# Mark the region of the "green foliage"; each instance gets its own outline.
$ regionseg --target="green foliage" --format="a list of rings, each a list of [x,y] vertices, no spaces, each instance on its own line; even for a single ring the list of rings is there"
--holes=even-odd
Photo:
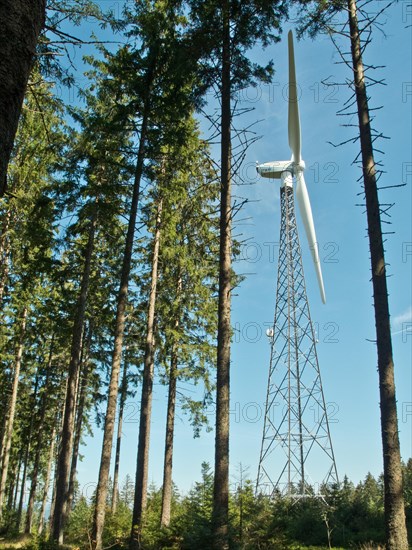
[[[125,538],[129,533],[132,520],[132,515],[130,507],[120,498],[115,515],[108,509],[105,519],[105,526],[103,536],[103,548],[116,547],[121,547],[124,543]]]
[[[66,531],[66,539],[67,543],[80,547],[85,547],[90,539],[92,520],[92,507],[82,495],[75,505],[70,515]]]

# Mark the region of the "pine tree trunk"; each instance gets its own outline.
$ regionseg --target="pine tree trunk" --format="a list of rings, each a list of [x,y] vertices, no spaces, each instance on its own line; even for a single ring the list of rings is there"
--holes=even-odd
[[[230,47],[230,9],[229,0],[225,0],[222,4],[223,24],[221,102],[221,195],[220,218],[219,285],[217,359],[215,459],[214,489],[213,496],[213,525],[214,545],[215,549],[224,550],[228,548],[229,465],[229,405],[230,371],[231,317],[231,168],[231,84],[230,80],[231,72]]]
[[[398,427],[392,346],[384,250],[373,147],[366,87],[357,15],[356,0],[348,0],[348,5],[351,40],[351,46],[359,124],[363,173],[371,263],[377,343],[380,400],[384,471],[384,497],[386,538],[386,550],[408,550],[403,494],[403,486]]]
[[[20,528],[23,510],[23,506],[24,500],[28,466],[29,464],[29,460],[31,448],[31,433],[29,433],[28,441],[27,442],[23,464],[23,472],[21,482],[19,501],[16,518],[15,526],[20,533]]]
[[[16,480],[14,488],[14,492],[11,491],[12,494],[10,494],[11,500],[11,508],[16,511],[17,504],[17,500],[20,482],[20,475],[21,469],[23,462],[23,453],[21,452],[19,456],[18,461]]]
[[[0,521],[2,517],[5,495],[6,486],[10,456],[11,444],[15,414],[20,373],[23,353],[26,328],[27,312],[28,312],[27,307],[24,307],[21,318],[21,323],[19,340],[16,355],[16,359],[12,385],[12,389],[9,407],[5,441],[4,446],[3,461],[0,484]]]
[[[171,515],[172,489],[173,450],[176,397],[177,376],[178,356],[176,346],[172,351],[169,378],[167,413],[166,432],[164,466],[162,496],[161,521],[161,527],[168,527],[170,523]],[[178,323],[176,323],[175,328],[178,328]]]
[[[82,348],[81,364],[83,365],[82,378],[81,382],[78,383],[77,412],[77,416],[75,426],[75,431],[69,481],[69,485],[67,503],[67,510],[69,514],[72,509],[76,480],[78,456],[82,432],[84,409],[86,400],[89,377],[89,363],[88,358],[91,342],[92,331],[90,327],[86,344]]]
[[[56,495],[52,529],[52,539],[59,543],[63,544],[63,531],[68,512],[67,507],[69,475],[72,455],[75,414],[75,405],[80,364],[83,332],[90,276],[92,255],[93,253],[97,214],[97,205],[90,223],[87,246],[85,252],[85,260],[82,277],[80,292],[73,329],[68,379],[66,393],[65,406],[57,467]]]
[[[10,262],[9,258],[10,252],[10,241],[8,235],[10,225],[11,217],[11,210],[9,210],[6,215],[4,220],[1,234],[0,239],[0,310],[2,307],[3,299],[9,272]]]
[[[42,501],[40,513],[39,523],[38,530],[38,535],[41,536],[44,527],[47,502],[52,469],[53,464],[54,460],[54,453],[56,434],[56,429],[57,428],[53,427],[50,446],[45,479],[44,482]]]
[[[29,428],[27,436],[25,439],[26,445],[24,460],[23,474],[22,478],[20,495],[18,509],[16,519],[16,526],[18,531],[20,531],[21,520],[22,516],[26,482],[29,465],[32,442],[33,429],[34,425],[34,416],[33,413],[30,417]],[[33,395],[33,408],[34,410],[37,399],[39,380],[39,376],[38,371],[35,379],[35,383]]]
[[[141,127],[139,147],[136,165],[132,200],[124,253],[120,285],[117,300],[117,308],[115,324],[115,333],[110,382],[109,383],[107,406],[105,419],[102,450],[98,483],[96,493],[96,501],[91,539],[92,550],[101,550],[102,544],[102,534],[105,520],[106,504],[111,457],[117,402],[118,390],[125,322],[125,313],[126,309],[135,229],[140,191],[140,185],[143,169],[145,154],[147,128],[150,109],[149,97],[152,78],[148,78],[147,97],[145,103]]]
[[[30,534],[32,529],[32,523],[37,485],[40,467],[40,463],[43,449],[43,440],[45,424],[45,418],[47,410],[47,394],[45,390],[42,395],[42,402],[39,423],[37,430],[36,439],[37,447],[31,477],[31,484],[27,509],[25,523],[25,527],[24,531],[26,534]],[[54,338],[54,334],[51,339],[47,368],[47,372],[45,380],[45,388],[48,387],[49,374],[51,371],[52,365]]]
[[[149,296],[149,301],[145,349],[140,417],[138,447],[132,526],[130,542],[130,546],[131,550],[139,549],[143,515],[146,506],[147,496],[148,469],[149,461],[150,427],[151,417],[154,370],[154,353],[155,349],[154,340],[154,331],[156,296],[158,273],[158,265],[160,244],[162,206],[162,200],[160,200],[158,207],[156,228],[154,242],[151,277],[151,286]]]
[[[127,370],[128,368],[126,358],[124,363],[120,398],[118,423],[117,428],[117,434],[115,458],[112,499],[111,510],[112,514],[116,513],[117,509],[119,494],[118,482],[119,474],[120,458],[122,434],[122,430],[124,410],[127,394]]]
[[[67,378],[64,385],[64,389],[61,397],[62,409],[61,414],[58,408],[56,418],[57,431],[57,435],[55,444],[57,451],[56,456],[54,462],[54,473],[53,478],[52,497],[51,504],[48,521],[49,525],[48,530],[50,534],[54,523],[54,516],[56,497],[57,480],[58,474],[57,468],[59,455],[60,451],[61,441],[61,435],[63,427],[63,422],[65,414],[66,399],[65,398],[67,392],[68,380]]]
[[[19,477],[21,461],[21,454],[20,454],[17,459],[16,463],[15,468],[12,474],[12,479],[8,489],[7,506],[10,511],[13,507],[13,502],[15,489],[19,482]]]
[[[43,27],[45,18],[45,0],[1,0],[0,5],[0,19],[2,28],[0,38],[0,197],[2,197],[6,189],[6,181],[7,169],[13,145],[23,101],[30,72],[33,64],[38,37]]]

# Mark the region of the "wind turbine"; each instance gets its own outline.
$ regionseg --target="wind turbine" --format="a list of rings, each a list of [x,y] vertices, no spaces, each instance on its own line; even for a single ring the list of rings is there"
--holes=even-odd
[[[271,351],[263,435],[256,488],[257,492],[303,497],[313,495],[313,484],[338,483],[338,478],[330,434],[327,408],[324,397],[316,349],[316,337],[309,309],[299,240],[295,214],[293,180],[296,180],[296,197],[315,267],[322,303],[326,302],[324,287],[312,212],[304,176],[305,165],[301,152],[301,133],[293,40],[291,30],[288,35],[289,65],[288,136],[292,160],[271,162],[257,165],[257,171],[263,178],[281,179],[281,224],[276,301],[273,329],[268,330],[271,347]]]
[[[264,163],[257,166],[257,171],[262,177],[281,179],[283,186],[293,187],[293,175],[296,179],[296,197],[299,205],[300,211],[313,259],[320,291],[322,302],[326,303],[325,293],[319,255],[318,247],[309,197],[304,177],[305,164],[301,155],[301,133],[298,98],[298,93],[294,54],[293,35],[291,30],[288,34],[289,58],[288,125],[288,130],[289,146],[291,150],[292,156],[290,161],[281,161]]]

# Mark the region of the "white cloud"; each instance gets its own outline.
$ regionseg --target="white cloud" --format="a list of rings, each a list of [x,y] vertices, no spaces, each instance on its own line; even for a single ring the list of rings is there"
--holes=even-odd
[[[410,322],[412,322],[412,306],[410,306],[402,313],[397,315],[392,318],[392,325],[395,327],[401,327],[403,323]]]

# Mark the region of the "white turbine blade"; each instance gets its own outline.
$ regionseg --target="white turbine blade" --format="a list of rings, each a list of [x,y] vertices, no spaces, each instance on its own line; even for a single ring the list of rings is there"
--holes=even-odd
[[[305,229],[309,245],[314,263],[322,300],[323,303],[326,303],[325,293],[320,263],[318,245],[314,225],[312,212],[308,194],[302,170],[296,170],[296,177],[297,182],[296,191],[296,197],[298,202],[301,215]]]
[[[292,160],[298,164],[301,160],[301,136],[299,112],[298,99],[298,93],[296,75],[294,54],[293,37],[292,31],[289,31],[288,35],[289,57],[289,73],[288,106],[288,129],[289,145],[292,152]]]

